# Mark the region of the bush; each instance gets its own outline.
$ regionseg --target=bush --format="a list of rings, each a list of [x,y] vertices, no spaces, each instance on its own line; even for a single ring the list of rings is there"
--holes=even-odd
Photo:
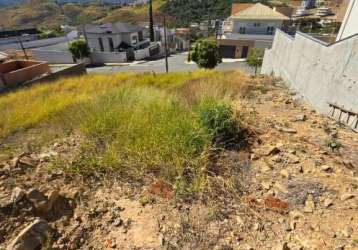
[[[72,54],[75,59],[80,59],[84,58],[89,57],[90,53],[90,52],[89,48],[86,42],[81,40],[79,40],[71,43],[69,47],[69,50]]]
[[[246,61],[249,66],[255,68],[255,76],[257,73],[257,69],[262,66],[264,54],[264,50],[263,49],[251,48],[248,55],[247,61]]]
[[[203,39],[196,42],[194,47],[194,51],[192,53],[192,60],[197,63],[197,65],[201,68],[207,68],[211,69],[216,67],[220,62],[221,64],[221,58],[220,56],[218,47],[215,40],[211,39]]]
[[[214,144],[223,144],[220,146],[225,146],[237,137],[239,129],[238,121],[234,117],[234,113],[232,108],[230,104],[223,101],[218,101],[213,98],[204,98],[199,104],[197,110],[202,124],[208,131],[211,135],[214,140]]]

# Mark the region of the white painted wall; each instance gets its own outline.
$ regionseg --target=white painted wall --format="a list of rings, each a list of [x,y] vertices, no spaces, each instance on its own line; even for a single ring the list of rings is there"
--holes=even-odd
[[[49,62],[47,63],[52,64],[70,64],[74,63],[72,55],[69,51],[63,51],[49,50],[33,49],[32,52],[33,55],[36,60]]]
[[[150,57],[149,50],[149,48],[144,48],[146,49],[136,50],[134,51],[135,55],[135,60],[140,60]]]
[[[127,61],[127,57],[125,52],[93,52],[91,55],[92,62],[96,64],[113,63],[120,63],[125,62]]]
[[[337,41],[341,40],[350,36],[354,35],[358,33],[358,0],[351,0],[346,12],[341,28],[337,37]]]
[[[232,19],[233,24],[233,28],[232,32],[235,33],[239,33],[240,29],[240,27],[245,27],[246,31],[246,34],[267,34],[267,28],[270,27],[281,29],[282,27],[283,22],[282,21],[272,20],[238,20]]]
[[[104,52],[110,52],[109,39],[110,38],[112,38],[114,46],[114,48],[118,47],[122,41],[130,45],[135,45],[134,41],[135,37],[139,38],[138,33],[132,33],[112,34],[103,34],[91,33],[87,33],[87,36],[88,44],[92,51],[97,52],[102,52],[100,46],[99,42],[99,38],[102,38],[104,50]]]
[[[272,49],[266,51],[262,68],[262,73],[267,74],[272,74],[283,78],[289,87],[295,90],[319,112],[327,114],[330,110],[328,102],[335,103],[348,109],[358,113],[358,35],[352,37],[348,39],[329,45],[325,44],[302,33],[298,32],[295,38],[293,38],[279,30],[276,33]]]

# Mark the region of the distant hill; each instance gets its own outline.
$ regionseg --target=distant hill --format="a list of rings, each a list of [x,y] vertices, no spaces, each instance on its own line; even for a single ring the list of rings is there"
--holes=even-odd
[[[6,7],[19,5],[25,2],[25,0],[0,0],[0,8],[2,7]]]
[[[2,29],[7,29],[31,27],[42,27],[47,28],[63,24],[76,25],[97,22],[95,23],[121,21],[136,22],[148,20],[148,9],[147,5],[133,7],[129,6],[121,7],[116,7],[98,4],[83,5],[72,3],[60,3],[57,1],[70,1],[68,0],[26,0],[24,3],[18,6],[4,9],[0,9],[0,14],[2,18],[0,20],[0,25]],[[164,2],[164,0],[153,0],[155,12]],[[83,3],[88,0],[70,0]],[[113,1],[111,0],[103,0],[106,1]]]

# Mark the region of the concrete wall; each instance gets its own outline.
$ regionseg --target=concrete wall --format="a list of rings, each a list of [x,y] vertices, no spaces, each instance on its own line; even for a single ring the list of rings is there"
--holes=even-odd
[[[342,23],[341,28],[337,37],[337,41],[341,40],[350,36],[354,35],[358,33],[358,0],[350,0],[344,19]]]
[[[71,66],[57,71],[38,79],[37,79],[29,83],[30,84],[37,83],[48,82],[56,80],[63,77],[67,77],[78,76],[82,75],[87,74],[86,65],[84,64],[78,64]]]
[[[11,61],[0,65],[0,78],[2,83],[0,85],[0,91],[6,88],[11,88],[23,83],[31,80],[35,78],[40,77],[43,75],[51,73],[49,66],[46,62],[28,61]]]
[[[92,63],[96,64],[113,63],[118,63],[125,62],[127,61],[127,57],[125,52],[92,52],[91,56],[92,62]]]
[[[72,55],[69,51],[65,51],[47,50],[37,49],[33,49],[32,52],[34,58],[41,61],[46,61],[51,64],[70,64],[74,63],[74,61]]]
[[[144,48],[146,49],[136,50],[134,51],[135,55],[135,60],[140,60],[150,57],[149,48]]]
[[[262,73],[267,74],[272,74],[283,78],[289,87],[297,91],[299,95],[311,104],[316,109],[322,113],[328,114],[330,110],[328,103],[334,103],[348,110],[358,112],[358,35],[349,38],[330,45],[324,43],[314,39],[302,33],[298,32],[294,39],[281,31],[277,30],[272,49],[266,51],[262,68]]]

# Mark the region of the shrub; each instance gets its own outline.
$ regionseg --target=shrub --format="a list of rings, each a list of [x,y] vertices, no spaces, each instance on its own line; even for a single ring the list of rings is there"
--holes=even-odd
[[[197,63],[197,65],[201,68],[207,68],[211,69],[216,67],[220,62],[221,64],[221,58],[220,56],[218,47],[215,40],[211,39],[204,39],[197,41],[194,46],[194,49],[191,56],[192,56],[192,60]]]
[[[204,98],[199,104],[197,108],[198,113],[202,124],[208,131],[212,136],[214,143],[219,144],[223,144],[222,147],[229,143],[237,137],[239,126],[237,121],[234,117],[234,113],[232,108],[230,104],[223,101],[218,101],[213,98]]]
[[[69,47],[69,50],[72,54],[75,59],[81,59],[87,57],[89,57],[90,53],[89,47],[88,46],[86,42],[81,40],[79,40],[71,43]]]
[[[264,54],[264,50],[263,49],[251,48],[248,55],[247,61],[246,61],[249,66],[254,68],[255,70],[255,75],[257,75],[257,69],[262,66]]]

